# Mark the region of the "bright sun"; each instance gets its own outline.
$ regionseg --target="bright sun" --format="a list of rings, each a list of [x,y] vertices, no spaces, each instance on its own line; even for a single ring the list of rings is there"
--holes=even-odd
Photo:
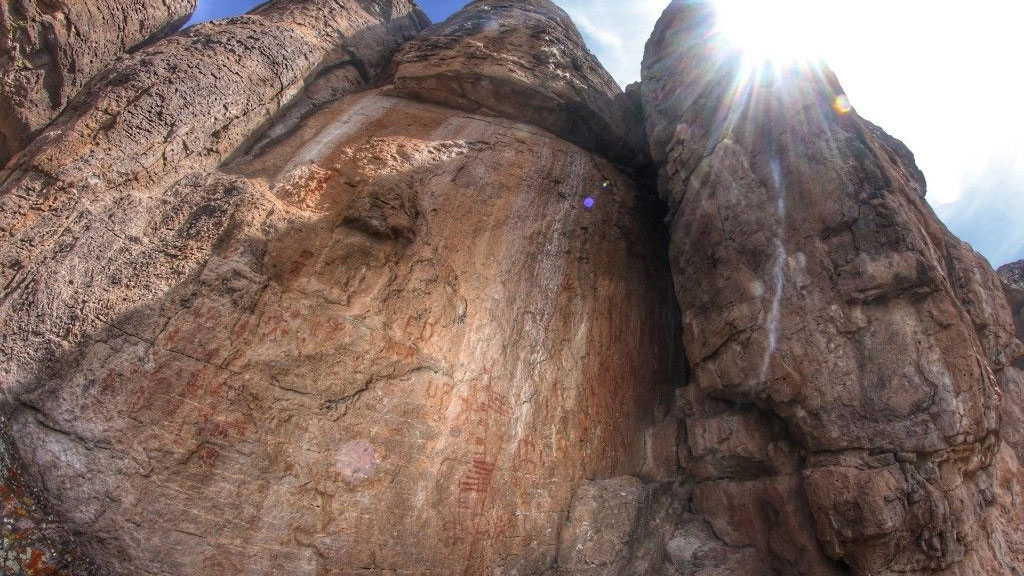
[[[1020,0],[974,0],[968,8],[961,3],[926,0],[713,0],[718,13],[718,32],[744,52],[747,67],[754,71],[768,61],[782,66],[823,61],[837,74],[859,113],[879,123],[911,147],[928,179],[929,199],[940,204],[956,201],[964,196],[964,179],[973,174],[983,174],[995,156],[1024,156],[1024,108],[1015,104],[1024,92],[1024,74],[1017,74],[1019,55],[1024,53],[1024,36],[1019,29],[1024,17],[1024,3]]]
[[[719,31],[731,42],[743,50],[747,58],[753,63],[769,61],[780,64],[786,64],[819,59],[824,56],[826,41],[822,24],[841,18],[840,8],[843,3],[825,0],[763,0],[759,1],[741,0],[716,0]]]

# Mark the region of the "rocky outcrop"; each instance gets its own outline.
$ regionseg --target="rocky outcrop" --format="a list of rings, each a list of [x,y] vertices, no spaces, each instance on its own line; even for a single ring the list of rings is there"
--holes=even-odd
[[[1024,339],[1024,260],[999,267],[998,273],[1002,282],[1004,292],[1011,309],[1018,338]],[[1017,369],[1024,370],[1024,357],[1016,362]]]
[[[587,48],[567,13],[546,0],[509,1],[505,0],[480,0],[472,4],[473,9],[461,12],[404,46],[393,61],[394,80],[386,90],[387,94],[411,97],[463,110],[499,116],[538,126],[570,142],[601,155],[631,170],[641,170],[646,164],[645,144],[639,112]]]
[[[402,40],[422,29],[425,19],[411,3],[343,4],[332,2],[279,2],[262,7],[259,15],[198,26],[121,61],[0,176],[2,280],[0,284],[0,356],[4,412],[9,414],[23,392],[36,389],[64,364],[73,364],[76,352],[114,319],[159,296],[197,269],[203,238],[189,246],[164,238],[173,245],[163,264],[154,261],[122,262],[122,271],[108,259],[119,254],[129,259],[150,244],[140,233],[146,208],[161,205],[165,186],[196,170],[213,168],[281,109],[291,96],[298,102],[323,71],[361,68],[347,89],[363,91]],[[37,501],[34,506],[17,505],[18,516],[4,515],[1,556],[29,575],[48,574],[67,563],[69,538],[55,538],[46,507]],[[30,495],[21,478],[42,487],[39,475],[23,474],[12,463],[4,477],[2,491],[21,503]],[[118,566],[125,556],[99,553],[106,566]],[[92,531],[86,536],[108,546],[108,534]],[[190,222],[202,226],[204,211]],[[132,538],[136,548],[147,544]],[[13,438],[22,438],[16,425]]]
[[[631,476],[620,517],[633,519],[618,541],[655,533],[677,473],[671,389],[682,379],[679,328],[656,203],[603,155],[580,148],[542,126],[414,100],[376,89],[389,52],[424,22],[407,2],[279,2],[239,19],[198,26],[129,57],[33,144],[4,176],[0,338],[5,414],[27,477],[101,570],[127,574],[225,574],[546,573],[592,561],[561,546],[588,540],[584,530],[562,530],[569,516],[577,527],[594,525],[592,502],[620,499],[603,479]],[[572,85],[589,86],[573,105],[591,115],[582,101],[614,102],[619,94],[597,72],[554,61]],[[646,566],[664,561],[655,545],[620,551],[623,562]],[[536,2],[527,15],[555,22],[563,16],[552,4]],[[512,30],[520,11],[496,12],[496,26]],[[477,2],[455,19],[476,20],[491,4]]]
[[[318,78],[344,69],[363,70],[335,88],[340,93],[365,91],[403,39],[416,34],[425,24],[425,16],[410,2],[353,2],[281,0],[264,6],[251,15],[226,21],[202,24],[163,41],[119,63],[66,116],[46,130],[6,172],[0,172],[0,227],[6,238],[0,249],[0,313],[18,310],[4,320],[7,337],[0,342],[0,358],[9,389],[31,384],[40,365],[71,350],[80,337],[101,327],[100,317],[115,317],[134,307],[138,300],[164,293],[193,263],[185,253],[167,270],[147,269],[132,287],[132,298],[117,290],[98,290],[101,301],[87,291],[63,286],[59,280],[70,270],[60,244],[71,239],[79,243],[89,229],[96,233],[94,217],[98,215],[109,236],[100,243],[108,248],[111,242],[146,243],[137,218],[149,203],[160,204],[164,191],[190,174],[212,170],[278,116],[287,114],[289,102],[304,100],[306,85],[315,86]],[[86,265],[102,271],[98,277],[109,277],[102,259]],[[69,300],[53,309],[54,289]],[[31,310],[49,310],[42,322],[32,316]]]
[[[1024,558],[1024,435],[1024,373],[1010,366],[1021,353],[998,277],[978,255],[943,229],[924,202],[925,182],[908,149],[847,107],[839,83],[827,70],[751,69],[714,33],[712,5],[678,0],[666,11],[647,49],[643,83],[623,94],[595,60],[566,14],[550,2],[480,0],[428,32],[424,15],[407,0],[277,0],[239,18],[199,25],[120,59],[0,173],[0,571],[17,575],[519,574],[552,576],[1017,575]],[[647,177],[658,169],[660,200]]]
[[[1001,412],[1003,423],[1002,429],[1005,445],[1000,454],[999,465],[999,483],[997,487],[997,494],[1002,512],[1001,521],[1008,551],[1015,559],[1018,567],[1024,566],[1024,536],[1019,528],[1024,525],[1024,424],[1024,358],[1020,358],[1013,366],[1004,370],[1000,376],[1000,382],[1002,393]],[[998,271],[1014,320],[1018,338],[1024,339],[1024,261],[1004,265]]]
[[[55,118],[90,80],[120,56],[148,42],[173,32],[185,22],[196,7],[196,0],[148,0],[129,2],[122,0],[106,0],[86,2],[61,0],[11,0],[0,5],[0,169],[15,154],[23,149],[42,128]]]
[[[693,506],[725,545],[757,552],[742,573],[834,574],[1015,574],[1014,560],[1002,546],[995,495],[1000,443],[997,375],[1020,353],[996,277],[984,260],[942,227],[923,199],[925,184],[907,149],[849,109],[839,83],[827,70],[808,74],[803,67],[750,69],[727,41],[716,36],[712,4],[677,1],[664,13],[646,50],[642,90],[652,154],[661,166],[661,193],[670,211],[670,259],[683,318],[686,353],[693,373],[687,416],[688,469],[694,476]],[[693,573],[717,574],[715,567]]]

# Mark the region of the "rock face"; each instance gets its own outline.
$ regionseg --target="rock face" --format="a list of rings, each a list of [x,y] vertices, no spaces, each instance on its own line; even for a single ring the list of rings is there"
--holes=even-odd
[[[24,148],[39,131],[55,118],[88,82],[117,58],[145,43],[169,34],[186,22],[196,6],[196,0],[145,0],[129,2],[124,0],[75,1],[61,0],[10,0],[0,5],[0,169],[15,154]]]
[[[395,48],[426,25],[425,16],[409,2],[350,2],[285,0],[263,6],[254,15],[193,27],[120,62],[64,117],[45,131],[0,178],[5,193],[0,199],[0,227],[6,238],[0,249],[2,312],[20,310],[4,319],[7,338],[0,341],[1,360],[9,388],[31,384],[40,365],[72,348],[81,336],[103,325],[98,316],[115,317],[136,306],[139,300],[159,296],[178,281],[178,275],[196,264],[188,250],[172,258],[175,271],[141,270],[143,276],[118,289],[94,287],[101,301],[82,286],[71,287],[58,280],[70,271],[60,244],[70,238],[80,244],[88,229],[98,233],[93,220],[100,213],[108,236],[99,243],[108,251],[113,243],[145,244],[138,218],[148,204],[161,204],[166,191],[188,175],[212,170],[275,117],[291,118],[289,103],[303,104],[321,76],[344,76],[335,85],[335,93],[363,91],[385,65]],[[53,289],[69,299],[52,310]],[[99,277],[110,278],[108,266],[99,260],[88,265],[104,271]],[[48,316],[40,323],[30,311],[48,310]]]
[[[998,271],[1003,284],[1003,288],[1013,316],[1018,338],[1024,339],[1024,260],[1002,266]],[[1024,357],[1016,362],[1016,368],[1024,370]]]
[[[196,26],[125,56],[100,76],[0,174],[0,571],[17,576],[377,575],[696,576],[842,575],[1019,576],[1024,557],[1024,372],[1010,366],[1021,354],[1000,279],[981,258],[940,225],[924,201],[925,182],[907,148],[850,110],[832,73],[750,69],[715,33],[712,5],[678,0],[665,12],[648,46],[641,83],[623,94],[585,46],[568,16],[547,0],[479,0],[436,27],[408,0],[276,0],[240,18]],[[104,28],[124,49],[139,42],[119,25]],[[1007,294],[1017,310],[1015,275],[1003,271]]]
[[[671,389],[682,377],[679,327],[656,203],[608,160],[602,145],[585,150],[541,127],[405,98],[381,74],[393,49],[426,22],[412,4],[397,2],[276,2],[244,18],[199,26],[155,44],[122,62],[26,151],[4,176],[0,346],[6,420],[26,475],[103,573],[130,574],[539,574],[589,562],[559,544],[586,540],[588,497],[618,500],[622,518],[633,523],[619,534],[616,561],[641,567],[664,563],[659,549],[633,546],[631,539],[658,532],[656,519],[671,514],[670,494],[677,471]],[[598,123],[584,103],[613,103],[619,96],[603,71],[553,61],[579,92],[572,103],[587,123]],[[495,27],[512,30],[538,19],[560,29],[576,54],[586,54],[574,29],[554,5],[539,2],[495,11]],[[610,477],[633,488],[628,498],[592,485]],[[477,2],[453,20],[479,21],[493,6]],[[496,73],[485,59],[475,75]],[[562,530],[568,515],[578,530]]]
[[[577,490],[561,533],[558,561],[559,574],[589,576],[648,575],[663,574],[668,559],[668,550],[665,545],[683,514],[686,498],[670,484],[646,484],[634,477],[619,477],[606,480],[583,483]]]
[[[672,269],[684,322],[685,350],[694,375],[687,417],[690,470],[694,477],[693,507],[727,546],[757,551],[741,573],[854,574],[1015,574],[1017,567],[1002,545],[994,492],[1000,443],[997,376],[1020,352],[996,278],[983,259],[944,229],[923,200],[925,185],[907,149],[846,107],[841,87],[828,71],[813,75],[794,69],[747,69],[735,49],[716,36],[711,4],[676,1],[662,17],[647,48],[641,89],[652,153],[661,166],[661,193],[669,208]]]
[[[5,436],[0,444],[0,574],[15,576],[59,576],[95,574],[95,567],[79,555],[66,528],[41,505],[45,495],[33,491],[22,475],[23,466],[16,455],[10,448],[11,440]]]
[[[1020,528],[1024,523],[1024,423],[1024,357],[1001,373],[1000,383],[1002,391],[1002,429],[1005,445],[1000,453],[999,466],[999,483],[997,487],[997,496],[1002,513],[1001,521],[1008,551],[1016,560],[1018,568],[1024,565],[1024,536]],[[1015,321],[1018,338],[1024,338],[1024,261],[1002,266],[998,272]]]
[[[636,169],[646,162],[644,135],[635,108],[608,73],[588,50],[568,15],[546,0],[480,0],[472,4],[473,10],[463,12],[405,45],[394,59],[395,75],[386,93],[415,98],[473,112],[482,112],[536,125],[568,141],[601,154],[624,166]]]

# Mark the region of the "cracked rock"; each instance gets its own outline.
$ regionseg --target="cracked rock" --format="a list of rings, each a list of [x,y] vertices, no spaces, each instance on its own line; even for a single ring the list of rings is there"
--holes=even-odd
[[[86,84],[122,55],[173,32],[186,22],[196,6],[196,0],[147,0],[132,2],[121,0],[82,1],[50,0],[11,0],[0,5],[0,169],[64,109]]]

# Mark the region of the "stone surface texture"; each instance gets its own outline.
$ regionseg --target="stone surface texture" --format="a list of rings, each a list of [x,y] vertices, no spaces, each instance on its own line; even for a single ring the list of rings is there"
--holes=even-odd
[[[984,260],[942,227],[924,200],[925,183],[905,147],[843,105],[841,87],[829,71],[781,67],[747,68],[737,50],[716,33],[712,4],[676,1],[664,14],[647,46],[641,89],[652,154],[660,167],[660,192],[669,209],[670,260],[683,319],[685,348],[694,379],[685,401],[689,470],[695,482],[692,504],[726,546],[751,548],[773,574],[1016,574],[1020,567],[1004,545],[996,496],[1000,435],[998,376],[1020,353],[997,277]],[[699,544],[679,547],[688,555]]]
[[[1003,284],[1003,288],[1013,316],[1018,338],[1024,340],[1024,260],[999,267],[998,273]],[[1015,364],[1017,368],[1024,370],[1024,358],[1018,360]]]
[[[547,0],[478,0],[436,27],[409,0],[275,0],[240,18],[202,24],[131,51],[106,68],[0,172],[0,574],[16,576],[454,575],[471,576],[1020,576],[1024,555],[1024,372],[1017,368],[1024,273],[1005,268],[1000,276],[940,224],[925,202],[926,182],[907,147],[838,102],[843,90],[828,70],[750,68],[716,33],[711,4],[678,0],[667,9],[647,47],[642,81],[622,92],[589,51],[566,13]],[[96,24],[125,51],[155,33],[118,24]],[[64,13],[109,4],[83,1]]]
[[[653,575],[673,573],[666,543],[674,535],[675,527],[685,517],[686,496],[680,490],[681,486],[670,483],[645,483],[635,477],[620,477],[601,481],[585,482],[578,487],[560,537],[558,565],[561,574],[585,576]]]
[[[638,107],[621,90],[615,81],[588,50],[574,24],[566,13],[546,0],[479,0],[471,4],[473,9],[450,19],[405,45],[394,59],[394,82],[386,89],[389,94],[407,96],[472,112],[481,112],[535,125],[584,148],[598,153],[627,168],[638,169],[646,163],[643,123],[637,121]]]
[[[173,32],[187,21],[196,6],[196,0],[100,0],[96,1],[50,0],[11,0],[0,3],[0,169],[15,154],[23,149],[39,131],[52,121],[91,79],[122,55],[144,44]]]
[[[0,342],[6,422],[28,483],[44,488],[46,502],[101,573],[141,575],[382,574],[556,574],[562,540],[584,542],[589,510],[575,488],[619,477],[630,493],[606,495],[632,523],[617,534],[624,566],[664,565],[658,538],[637,547],[627,539],[667,531],[653,520],[670,514],[677,470],[672,392],[682,373],[679,327],[657,204],[601,153],[585,150],[540,126],[396,96],[383,72],[392,49],[426,22],[412,4],[399,2],[276,2],[242,18],[196,26],[123,60],[2,174]],[[605,73],[556,61],[571,84],[584,87],[575,106],[589,115],[582,101],[614,102],[620,95]],[[577,42],[579,36],[554,5],[539,2],[501,10],[497,25],[512,30],[539,17]],[[476,21],[491,5],[480,2],[454,19]],[[575,500],[575,532],[562,530]],[[566,562],[590,562],[567,552]]]
[[[405,0],[356,2],[283,0],[263,6],[253,14],[225,21],[205,23],[164,40],[118,63],[90,93],[43,133],[0,176],[0,229],[5,240],[0,248],[0,306],[6,338],[0,341],[0,357],[8,390],[32,383],[41,365],[71,349],[78,338],[102,325],[98,316],[117,316],[137,305],[139,300],[164,294],[180,274],[155,267],[144,271],[147,276],[115,290],[65,284],[64,275],[85,273],[68,265],[62,242],[83,243],[83,231],[106,227],[109,236],[96,247],[113,252],[113,241],[144,245],[149,242],[137,227],[148,206],[166,203],[168,190],[188,184],[187,177],[215,170],[229,155],[290,110],[287,103],[304,100],[305,88],[324,73],[348,67],[365,70],[337,89],[353,93],[365,90],[403,39],[413,36],[427,24],[420,10]],[[165,266],[184,271],[204,257],[183,244]],[[65,301],[54,307],[55,290]],[[102,261],[84,265],[107,268]],[[108,269],[99,280],[110,281]],[[32,315],[47,312],[42,321]]]

